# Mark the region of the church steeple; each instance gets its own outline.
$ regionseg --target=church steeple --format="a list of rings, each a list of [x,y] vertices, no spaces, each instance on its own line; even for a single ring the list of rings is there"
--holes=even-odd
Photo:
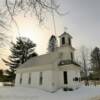
[[[60,38],[60,46],[69,46],[67,45],[71,46],[71,42],[72,36],[68,34],[70,33],[65,32],[59,36]]]
[[[73,61],[74,59],[74,50],[75,50],[72,45],[71,41],[72,37],[69,33],[65,32],[59,36],[60,40],[60,44],[59,51],[60,52],[63,54],[62,59],[63,60],[68,60]]]

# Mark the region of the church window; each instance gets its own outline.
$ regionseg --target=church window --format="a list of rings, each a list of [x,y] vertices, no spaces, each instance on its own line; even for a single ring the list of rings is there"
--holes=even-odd
[[[39,84],[42,85],[43,81],[43,74],[44,73],[40,72],[40,79]]]
[[[68,39],[69,45],[71,45],[71,39],[70,38]]]
[[[71,51],[70,56],[71,54],[71,59],[73,62],[73,53]]]
[[[62,37],[62,44],[65,44],[65,37]]]
[[[22,84],[22,74],[20,74],[20,84]]]
[[[31,84],[31,73],[29,73],[28,85],[29,84]]]

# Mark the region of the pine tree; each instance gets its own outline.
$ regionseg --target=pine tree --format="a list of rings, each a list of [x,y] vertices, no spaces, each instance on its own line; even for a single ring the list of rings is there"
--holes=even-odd
[[[52,35],[49,40],[48,51],[51,52],[55,51],[55,50],[57,46],[57,40],[55,36],[53,35]]]
[[[28,38],[22,37],[18,37],[16,43],[12,43],[12,46],[10,50],[11,51],[11,55],[8,57],[9,61],[8,61],[4,59],[2,59],[5,63],[6,65],[10,67],[10,69],[8,70],[6,70],[7,76],[6,75],[4,80],[7,81],[14,82],[15,76],[16,75],[15,72],[17,67],[19,67],[19,65],[24,63],[29,59],[32,57],[37,56],[37,53],[34,52],[34,49],[36,45]]]
[[[3,59],[2,59],[5,63],[6,65],[12,68],[16,68],[15,69],[20,65],[18,64],[23,64],[24,63],[29,59],[32,57],[36,56],[38,55],[34,52],[34,48],[36,45],[28,38],[22,37],[18,37],[16,43],[12,43],[12,48],[10,49],[11,53],[11,54],[8,59],[10,60],[8,61],[7,61]]]
[[[4,70],[0,69],[0,82],[4,81],[3,80],[3,71]]]
[[[91,53],[91,59],[92,67],[96,69],[100,69],[100,49],[98,47],[94,48],[94,49]]]
[[[100,75],[100,49],[97,47],[95,47],[93,51],[91,53],[91,64],[92,70],[94,71],[93,75],[94,73],[94,77],[99,77]]]
[[[14,68],[10,68],[10,69],[5,70],[6,75],[4,75],[4,81],[9,82],[14,82],[15,76],[16,76],[15,71],[15,69]]]

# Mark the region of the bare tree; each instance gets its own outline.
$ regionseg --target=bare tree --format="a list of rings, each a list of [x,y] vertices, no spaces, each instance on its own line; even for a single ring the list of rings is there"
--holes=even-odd
[[[59,10],[59,6],[61,5],[56,4],[58,3],[54,1],[56,0],[9,0],[4,0],[5,5],[4,6],[4,10],[1,10],[0,18],[2,16],[6,19],[8,18],[9,20],[15,22],[13,23],[17,24],[14,18],[14,16],[18,15],[19,13],[23,13],[25,17],[27,14],[30,14],[31,16],[34,15],[39,19],[39,22],[42,22],[43,21],[45,17],[47,12],[50,12],[51,14],[51,10],[55,11],[56,13],[60,15],[64,15],[68,13],[60,13]],[[1,26],[4,27],[5,22],[3,22]],[[52,1],[52,5],[51,2],[51,1]]]
[[[51,14],[52,12],[52,10],[56,12],[57,14],[61,15],[65,15],[68,13],[60,13],[59,11],[59,7],[60,5],[55,2],[55,0],[3,0],[5,1],[1,1],[5,4],[3,4],[3,8],[0,8],[0,27],[4,29],[9,30],[9,27],[8,26],[13,22],[16,26],[17,30],[19,29],[16,21],[14,17],[19,14],[22,13],[24,14],[24,16],[31,14],[29,15],[33,16],[35,15],[38,19],[40,23],[45,19],[46,15],[46,13],[50,12]],[[51,2],[51,1],[52,1],[52,5]]]
[[[88,65],[87,63],[88,59],[88,53],[87,48],[83,47],[81,49],[81,58],[83,69],[85,76],[86,77],[87,77]]]
[[[89,58],[90,60],[89,56],[89,52],[88,48],[87,48],[84,46],[82,46],[79,51],[77,55],[79,55],[75,58],[77,58],[77,60],[81,66],[82,70],[83,74],[84,72],[84,77],[87,77],[88,75],[88,70],[90,62]]]
[[[5,46],[8,45],[9,45],[10,41],[9,40],[9,36],[8,36],[4,33],[0,33],[0,48]]]

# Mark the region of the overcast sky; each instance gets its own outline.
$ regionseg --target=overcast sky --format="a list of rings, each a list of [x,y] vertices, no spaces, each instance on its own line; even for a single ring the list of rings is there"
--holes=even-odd
[[[58,0],[62,3],[59,4],[61,4],[61,8],[63,8],[62,11],[68,10],[69,12],[69,14],[63,18],[64,27],[65,26],[69,27],[68,28],[68,31],[71,33],[75,40],[73,41],[76,42],[80,45],[85,45],[90,47],[99,46],[100,48],[100,0]]]
[[[100,13],[100,0],[56,0],[59,5],[60,3],[60,11],[63,12],[67,12],[69,13],[65,16],[59,16],[55,14],[56,32],[56,33],[58,36],[62,33],[64,32],[64,27],[66,27],[68,28],[67,32],[68,32],[72,35],[73,39],[73,45],[77,48],[78,48],[82,45],[84,45],[88,47],[93,48],[94,46],[98,46],[100,47]],[[34,22],[34,18],[28,18],[30,17],[23,18],[23,17],[19,15],[16,19],[17,19],[17,23],[19,24],[20,32],[23,35],[29,37],[35,42],[35,41],[38,42],[39,45],[41,44],[42,45],[40,46],[45,45],[43,48],[43,51],[40,52],[45,52],[45,50],[47,47],[47,43],[50,36],[50,35],[54,34],[52,19],[52,15],[53,14],[49,15],[47,19],[45,20],[45,24],[43,25],[46,31],[42,31],[41,27],[38,26],[37,25],[35,20]],[[32,29],[36,29],[35,25],[36,26],[37,26],[39,31],[34,30]],[[35,39],[38,38],[38,37],[40,36],[40,38],[39,39]],[[27,30],[26,32],[26,28],[27,27]],[[25,27],[25,25],[26,23],[26,27]],[[41,36],[40,34],[41,32]],[[29,35],[30,33],[30,37]],[[32,37],[31,35],[32,33]],[[39,47],[38,45],[38,49]]]
[[[73,39],[73,46],[77,49],[78,49],[83,45],[90,48],[91,49],[96,46],[100,47],[100,12],[100,0],[56,0],[59,5],[60,3],[60,11],[63,12],[67,12],[69,13],[65,16],[61,16],[55,15],[56,30],[57,36],[64,32],[64,27],[66,27],[68,28],[67,31],[68,32],[72,35]],[[49,16],[46,20],[45,23],[42,28],[37,25],[35,19],[30,17],[28,17],[24,18],[20,15],[16,17],[16,20],[19,26],[21,35],[24,36],[31,38],[37,45],[37,50],[39,54],[45,53],[47,49],[47,46],[49,38],[52,34],[54,34],[52,19],[52,17],[50,14]],[[16,36],[16,33],[18,36],[18,33],[14,31],[11,33],[10,31],[9,34],[12,35],[12,40],[14,40]],[[0,3],[1,5],[1,2],[4,0],[1,0]],[[6,52],[5,55],[7,54]]]

